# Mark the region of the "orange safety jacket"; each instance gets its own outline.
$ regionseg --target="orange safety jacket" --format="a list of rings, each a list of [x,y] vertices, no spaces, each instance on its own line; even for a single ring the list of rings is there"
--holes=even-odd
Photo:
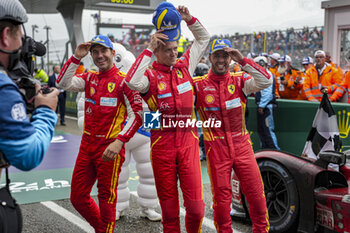
[[[328,88],[328,96],[330,100],[334,102],[338,100],[345,93],[345,89],[342,85],[342,77],[339,73],[337,69],[328,64],[320,76],[315,66],[313,66],[307,70],[304,83],[304,89],[306,96],[308,100],[316,99],[320,101],[323,95],[320,88]]]
[[[343,70],[339,67],[340,66],[335,63],[331,62],[329,63],[327,64],[329,64],[333,67],[336,68],[341,76],[344,77],[344,73]]]
[[[287,71],[283,74],[276,72],[276,90],[278,91],[280,98],[289,99],[299,100],[306,99],[306,97],[303,90],[303,84],[304,76],[302,72],[296,69],[291,67],[289,71]],[[285,85],[281,83],[282,81],[282,77],[289,83]],[[295,82],[297,77],[301,77],[301,79],[299,82]]]
[[[342,86],[347,89],[348,97],[348,103],[350,103],[350,71],[348,71],[345,73],[345,77],[342,83]]]
[[[268,70],[272,73],[275,80],[275,84],[277,85],[277,73],[278,65],[273,66],[275,67],[269,67]],[[276,85],[275,92],[276,98],[279,99],[281,98],[279,94],[277,86]]]

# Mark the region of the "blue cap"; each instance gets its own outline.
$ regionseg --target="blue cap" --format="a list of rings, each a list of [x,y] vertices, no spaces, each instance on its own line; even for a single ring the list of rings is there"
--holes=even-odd
[[[281,63],[288,62],[292,62],[292,60],[290,56],[286,55],[282,56],[278,61]]]
[[[219,50],[222,50],[224,48],[232,48],[231,42],[229,40],[225,39],[215,39],[212,43],[212,45],[211,45],[209,53],[211,54]]]
[[[164,30],[162,33],[168,36],[168,41],[176,41],[180,39],[181,33],[181,16],[177,10],[174,5],[168,2],[162,2],[157,8],[155,12],[154,13],[152,22],[155,26],[157,30]]]
[[[258,55],[253,52],[249,52],[247,55],[247,58],[252,59],[256,58],[257,56]]]
[[[109,48],[113,50],[113,45],[111,41],[107,36],[102,35],[98,35],[94,37],[91,41],[92,45],[97,44],[101,45],[107,48]]]
[[[308,64],[313,63],[313,59],[310,57],[304,57],[302,61],[303,66],[304,64]]]

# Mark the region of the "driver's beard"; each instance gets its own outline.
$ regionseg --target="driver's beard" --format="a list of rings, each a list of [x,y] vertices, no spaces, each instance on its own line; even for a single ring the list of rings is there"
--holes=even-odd
[[[283,74],[287,71],[287,67],[284,67],[279,65],[277,71],[279,74]]]

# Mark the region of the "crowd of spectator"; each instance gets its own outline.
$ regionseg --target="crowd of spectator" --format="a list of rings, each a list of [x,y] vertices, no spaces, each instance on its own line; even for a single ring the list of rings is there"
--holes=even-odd
[[[229,39],[232,43],[233,47],[239,49],[243,54],[247,54],[250,52],[257,54],[264,52],[271,54],[276,52],[280,54],[289,54],[293,59],[293,66],[296,67],[301,68],[301,61],[304,57],[312,55],[317,50],[322,49],[323,37],[323,27],[315,27],[313,28],[305,27],[301,29],[296,29],[292,28],[285,30],[279,30],[264,32],[256,32],[249,34],[242,34],[236,33],[233,35],[228,34],[222,35],[214,35],[211,39],[222,38]]]
[[[314,28],[305,27],[301,29],[290,28],[286,30],[278,30],[263,32],[256,32],[248,34],[241,34],[237,33],[233,34],[224,34],[212,36],[211,40],[219,38],[226,39],[231,41],[233,47],[239,49],[243,54],[247,54],[250,52],[257,54],[264,52],[271,54],[276,52],[280,54],[289,54],[293,59],[292,65],[297,68],[302,68],[301,62],[303,58],[312,55],[317,50],[322,49],[323,37],[324,32],[323,27],[312,27]],[[114,41],[122,44],[136,56],[137,56],[147,47],[150,40],[151,30],[146,29],[140,30],[130,29],[130,31],[124,35],[122,39],[113,38]]]
[[[233,34],[227,34],[215,35],[210,39],[228,39],[232,44],[232,46],[240,51],[249,58],[253,58],[259,55],[266,56],[270,63],[269,55],[276,54],[281,55],[281,60],[284,54],[290,59],[287,71],[298,70],[298,74],[292,75],[295,80],[301,79],[300,84],[303,82],[306,75],[307,65],[314,62],[305,63],[305,59],[313,59],[315,51],[322,49],[324,31],[324,27],[315,27],[311,28],[307,27],[303,27],[302,29],[289,28],[285,30],[278,30],[263,32],[256,32],[248,34],[241,34],[237,33]],[[151,30],[141,30],[137,31],[132,29],[122,37],[123,39],[114,41],[121,43],[131,51],[136,56],[147,47],[150,40]],[[276,93],[278,98],[287,98],[279,95],[279,90],[282,94],[284,92],[278,89],[284,87],[279,83],[287,82],[278,78],[281,77],[288,77],[288,75],[278,73],[276,69],[276,74],[274,74],[277,88]],[[185,52],[192,42],[185,39],[183,40],[187,43],[181,43],[181,47],[179,44],[179,49],[184,49]],[[300,93],[292,99],[307,99],[301,85],[300,88]],[[344,74],[340,69],[342,79],[344,78]],[[183,54],[180,50],[178,54]],[[331,66],[336,66],[332,62]],[[291,88],[296,89],[293,85]],[[204,53],[208,55],[208,51]],[[233,70],[237,71],[237,67]],[[341,85],[340,81],[337,85]],[[338,69],[340,67],[334,67]]]

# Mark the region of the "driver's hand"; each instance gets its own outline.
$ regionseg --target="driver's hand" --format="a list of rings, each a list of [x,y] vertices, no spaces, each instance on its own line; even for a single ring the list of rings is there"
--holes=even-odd
[[[124,143],[121,141],[117,139],[114,142],[110,143],[103,153],[102,158],[104,161],[108,161],[113,160],[117,157],[120,151],[121,150]]]

